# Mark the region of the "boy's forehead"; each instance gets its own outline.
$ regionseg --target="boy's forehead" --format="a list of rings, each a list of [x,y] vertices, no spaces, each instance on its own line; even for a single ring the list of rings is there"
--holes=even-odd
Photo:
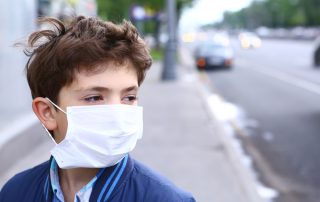
[[[114,72],[115,73],[119,71],[126,70],[129,72],[133,70],[136,72],[136,70],[133,65],[131,61],[129,59],[125,59],[120,63],[121,62],[112,61],[107,61],[101,62],[91,66],[80,66],[80,68],[78,68],[78,71],[74,72],[74,78],[75,78],[79,75],[85,75],[90,76],[100,74],[106,71]]]
[[[116,82],[119,86],[122,82],[125,86],[128,82],[128,84],[137,84],[138,86],[138,78],[136,69],[134,67],[131,62],[123,62],[122,64],[118,64],[113,62],[104,62],[106,63],[101,63],[90,69],[84,68],[82,68],[78,71],[74,72],[73,79],[74,77],[72,84],[71,82],[70,86],[84,86],[96,83],[106,84],[104,83]]]

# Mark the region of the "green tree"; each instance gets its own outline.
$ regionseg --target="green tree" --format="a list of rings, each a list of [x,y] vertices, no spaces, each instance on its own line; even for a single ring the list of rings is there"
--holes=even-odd
[[[277,27],[281,27],[304,26],[316,26],[320,25],[320,0],[254,0],[248,7],[244,8],[239,11],[235,12],[229,12],[225,13],[222,24],[232,27],[255,28],[259,26]]]
[[[311,26],[316,26],[320,25],[320,1],[318,0],[300,0],[298,3],[298,4],[303,10],[306,20],[306,25]]]
[[[129,18],[129,10],[131,3],[131,1],[129,0],[116,0],[118,1],[110,0],[98,0],[97,3],[98,14],[102,19],[117,22],[121,21],[124,18]]]
[[[98,15],[102,18],[106,20],[116,21],[120,21],[124,18],[129,18],[129,12],[131,7],[135,4],[142,5],[142,6],[151,10],[156,13],[160,12],[165,10],[165,0],[115,0],[97,0],[98,8]],[[176,0],[178,17],[179,16],[180,16],[181,11],[184,6],[187,6],[191,4],[193,0]]]
[[[98,8],[98,14],[102,19],[117,22],[122,21],[122,19],[130,19],[130,10],[132,6],[137,5],[142,5],[148,13],[155,17],[142,22],[132,22],[139,28],[140,32],[149,33],[153,34],[156,40],[156,45],[159,49],[159,40],[160,26],[162,22],[156,16],[160,13],[165,11],[165,6],[166,1],[162,0],[116,0],[118,1],[112,0],[97,0]],[[190,5],[193,0],[176,0],[178,17],[179,18],[181,11],[184,6]]]

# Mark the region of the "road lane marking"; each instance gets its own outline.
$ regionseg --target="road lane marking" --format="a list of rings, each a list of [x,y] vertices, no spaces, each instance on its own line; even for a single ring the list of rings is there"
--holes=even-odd
[[[254,71],[271,77],[290,84],[295,86],[317,94],[320,95],[320,85],[314,83],[303,79],[298,78],[294,76],[281,72],[274,71],[270,69],[268,69],[260,65],[254,65],[259,68],[257,68],[249,67],[252,65],[247,64],[242,67],[243,68],[249,69]]]

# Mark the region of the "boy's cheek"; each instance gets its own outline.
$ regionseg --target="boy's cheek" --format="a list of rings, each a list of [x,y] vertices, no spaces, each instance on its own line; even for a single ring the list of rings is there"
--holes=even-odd
[[[57,130],[55,132],[55,139],[57,143],[59,143],[65,138],[67,130],[67,119],[65,114],[64,116],[66,117],[60,117],[56,119],[57,123]]]

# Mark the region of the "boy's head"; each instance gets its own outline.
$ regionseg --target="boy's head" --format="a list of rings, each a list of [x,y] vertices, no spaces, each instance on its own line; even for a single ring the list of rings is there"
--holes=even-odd
[[[130,63],[137,75],[138,83],[140,85],[144,78],[146,70],[151,66],[152,61],[145,44],[139,36],[137,31],[133,25],[127,21],[123,21],[122,24],[117,25],[110,22],[105,22],[95,18],[88,18],[80,16],[74,18],[70,24],[66,25],[56,19],[48,18],[43,19],[42,22],[48,23],[54,29],[47,29],[35,32],[29,37],[29,48],[26,52],[30,57],[26,67],[27,74],[27,78],[33,98],[40,97],[48,97],[54,102],[59,103],[59,92],[65,86],[72,84],[78,72],[85,72],[89,74],[93,74],[104,71],[106,67],[103,63],[114,64],[107,67],[117,69],[117,68]]]
[[[68,106],[94,105],[107,104],[120,104],[137,105],[137,94],[138,88],[144,79],[146,70],[151,66],[152,61],[146,46],[133,25],[126,21],[121,24],[117,25],[110,22],[104,22],[95,18],[86,18],[81,16],[75,18],[69,25],[65,25],[61,22],[55,19],[49,18],[43,20],[55,28],[34,32],[29,38],[29,49],[27,53],[30,57],[26,67],[28,81],[31,91],[33,99],[32,106],[33,110],[44,126],[54,134],[55,141],[59,142],[63,140],[66,134],[68,122],[65,114],[53,106],[54,102],[65,112]]]

